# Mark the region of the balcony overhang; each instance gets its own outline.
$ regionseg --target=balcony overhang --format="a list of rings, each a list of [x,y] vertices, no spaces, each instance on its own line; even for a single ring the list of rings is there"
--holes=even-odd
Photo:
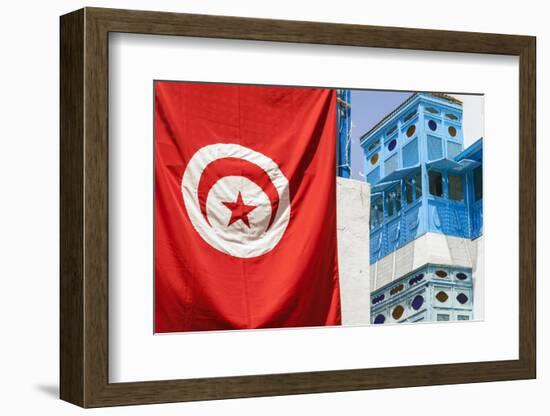
[[[426,164],[428,169],[442,170],[458,174],[462,173],[466,170],[470,170],[476,167],[481,165],[481,162],[475,160],[467,159],[463,159],[457,162],[446,158],[443,158]]]

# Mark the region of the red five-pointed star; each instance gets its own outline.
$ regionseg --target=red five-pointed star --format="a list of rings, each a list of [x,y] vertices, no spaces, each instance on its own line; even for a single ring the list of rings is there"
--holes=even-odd
[[[248,214],[258,206],[245,205],[240,192],[238,194],[236,202],[222,202],[227,208],[231,210],[231,217],[227,226],[229,226],[238,220],[242,220],[247,227],[250,227],[248,218]]]

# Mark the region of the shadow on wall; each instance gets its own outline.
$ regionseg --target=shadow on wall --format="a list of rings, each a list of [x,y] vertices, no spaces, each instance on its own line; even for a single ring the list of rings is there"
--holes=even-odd
[[[59,386],[57,385],[45,384],[38,384],[40,385],[35,385],[35,389],[40,392],[52,398],[58,399],[59,397]]]

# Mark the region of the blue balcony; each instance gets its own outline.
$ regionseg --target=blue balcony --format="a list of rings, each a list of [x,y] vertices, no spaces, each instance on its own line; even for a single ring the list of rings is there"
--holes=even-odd
[[[370,258],[371,264],[429,231],[452,236],[474,239],[483,233],[482,180],[482,138],[464,150],[462,132],[462,109],[459,101],[443,95],[419,94],[414,95],[362,137],[361,142],[365,156],[366,176],[371,188]]]

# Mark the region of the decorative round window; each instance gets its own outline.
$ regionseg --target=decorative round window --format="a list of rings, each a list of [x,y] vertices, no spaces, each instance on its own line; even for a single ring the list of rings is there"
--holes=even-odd
[[[467,296],[463,293],[461,293],[456,297],[457,301],[461,304],[465,304],[469,300]]]
[[[411,125],[407,130],[406,133],[407,137],[409,137],[413,136],[416,130],[416,126],[415,125]]]
[[[464,273],[461,272],[456,274],[456,278],[460,280],[465,280],[469,277]]]
[[[428,123],[428,128],[429,126],[430,130],[435,131],[437,129],[437,125],[435,121],[431,120]]]
[[[415,296],[411,304],[412,308],[415,310],[419,310],[422,306],[424,302],[424,299],[422,295],[419,295]]]
[[[377,296],[372,299],[372,303],[375,304],[380,302],[384,300],[385,296],[384,294],[381,294]]]
[[[396,147],[397,143],[396,139],[394,139],[390,141],[388,145],[388,149],[389,151],[393,151]]]
[[[395,320],[399,320],[402,316],[404,312],[404,310],[403,306],[399,305],[395,307],[392,312],[392,316]]]
[[[457,131],[455,127],[453,126],[449,126],[448,130],[449,134],[451,137],[455,137],[457,133]]]
[[[392,296],[398,293],[403,290],[404,286],[403,284],[400,284],[394,287],[390,290],[390,295],[392,295]]]
[[[370,160],[371,165],[375,165],[378,161],[379,157],[378,153],[377,153],[373,155]]]
[[[411,286],[419,282],[424,278],[424,274],[422,273],[413,277],[409,280],[409,283]]]
[[[438,277],[443,278],[447,277],[448,273],[443,270],[437,270],[435,273]]]
[[[435,297],[439,302],[443,303],[448,299],[448,295],[443,291],[441,291],[437,293]]]
[[[382,314],[378,314],[380,315],[377,315],[374,321],[374,324],[382,324],[384,323],[386,319],[384,315]]]

